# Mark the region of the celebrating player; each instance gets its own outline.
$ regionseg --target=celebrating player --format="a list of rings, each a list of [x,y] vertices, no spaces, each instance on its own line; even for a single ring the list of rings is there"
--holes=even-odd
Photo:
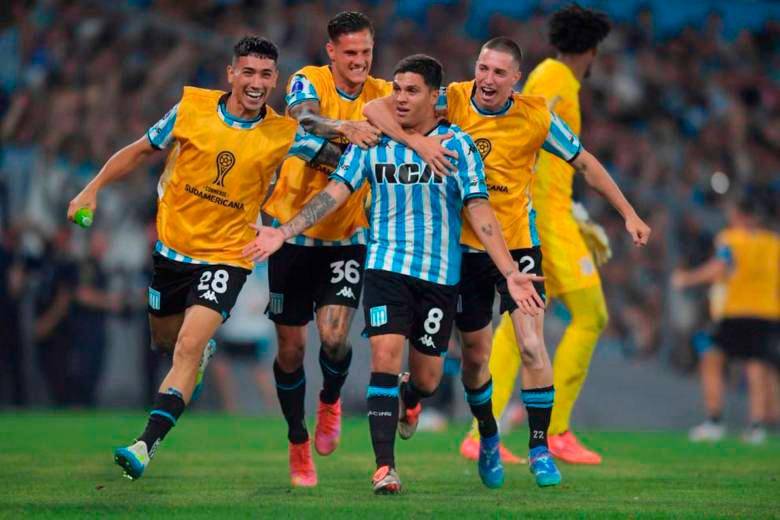
[[[772,330],[780,316],[780,237],[772,231],[761,228],[755,201],[744,197],[729,208],[729,226],[716,237],[716,255],[707,262],[693,269],[676,271],[672,279],[673,285],[680,289],[703,284],[725,283],[725,293],[719,314],[720,318],[714,340],[716,348],[703,353],[700,363],[700,376],[708,419],[691,430],[690,437],[692,441],[718,441],[725,435],[725,428],[721,422],[724,398],[724,370],[727,356],[745,360],[750,406],[750,427],[745,433],[744,440],[758,445],[766,440],[765,420],[767,412],[770,370]]]
[[[304,417],[305,377],[303,365],[307,324],[314,313],[321,343],[319,357],[323,378],[323,387],[319,395],[314,445],[320,455],[329,455],[337,448],[341,429],[341,407],[340,392],[347,376],[352,356],[347,336],[362,291],[367,222],[364,210],[367,187],[355,194],[336,212],[301,234],[289,238],[280,251],[269,260],[270,318],[275,324],[278,338],[278,353],[273,367],[279,401],[288,426],[290,478],[294,486],[316,486],[317,478]],[[374,29],[369,19],[357,12],[342,12],[329,21],[326,49],[331,62],[329,66],[302,68],[290,78],[286,99],[288,112],[309,132],[345,146],[350,143],[363,147],[377,144],[379,131],[361,118],[365,102],[390,94],[390,83],[369,76],[372,61]],[[329,168],[308,166],[297,157],[284,161],[278,182],[263,211],[284,223],[300,211],[328,182]]]
[[[158,188],[157,241],[154,256],[154,274],[149,290],[148,306],[153,346],[173,354],[172,367],[162,382],[144,431],[132,445],[114,450],[115,460],[132,480],[141,477],[160,443],[178,420],[189,402],[217,345],[210,338],[227,318],[253,264],[242,256],[242,248],[253,236],[248,224],[256,222],[260,204],[274,172],[288,151],[309,160],[322,151],[324,140],[295,131],[298,124],[292,119],[280,116],[265,104],[277,81],[277,48],[269,40],[246,36],[235,45],[232,62],[226,69],[231,92],[185,87],[180,101],[142,137],[111,157],[98,174],[70,204],[68,211],[69,220],[81,208],[96,209],[98,190],[132,172],[149,156],[172,145]]]
[[[488,188],[493,192],[491,200],[513,256],[524,272],[542,274],[540,243],[531,193],[535,159],[542,148],[583,171],[587,182],[605,196],[625,219],[627,229],[638,246],[647,242],[650,230],[638,216],[604,168],[593,155],[583,149],[577,137],[560,118],[548,110],[544,98],[513,93],[512,88],[520,79],[521,50],[515,42],[505,37],[497,37],[483,45],[475,67],[475,80],[449,84],[444,102],[449,119],[460,126],[473,137],[485,163]],[[510,313],[522,359],[522,397],[528,411],[530,468],[540,486],[557,485],[562,478],[548,451],[547,435],[554,395],[552,369],[543,338],[543,314],[529,316],[521,313],[507,292],[506,286],[477,239],[474,226],[466,222],[461,241],[465,248],[460,287],[460,304],[456,322],[463,339],[463,382],[468,394],[480,388],[490,404],[492,384],[488,363],[492,338],[492,309],[495,287],[501,298],[501,313]],[[392,116],[389,100],[385,99],[370,104],[365,111],[370,121],[389,135],[401,140],[406,137]],[[497,427],[492,413],[476,416],[482,436],[493,435]],[[437,147],[437,143],[414,136],[409,144],[422,155],[425,150]],[[537,291],[544,295],[544,285],[538,284]]]
[[[584,208],[578,205],[579,214],[573,210],[572,186],[575,167],[555,155],[542,150],[536,164],[536,177],[532,191],[546,280],[545,284],[548,295],[560,299],[571,315],[571,320],[556,350],[553,365],[555,400],[548,432],[549,450],[555,457],[569,463],[596,464],[601,463],[601,456],[583,446],[571,431],[569,423],[574,404],[586,377],[591,357],[599,336],[607,321],[607,310],[599,275],[595,265],[606,261],[610,253],[606,235],[600,227],[587,219]],[[580,134],[581,118],[578,95],[581,81],[588,76],[598,45],[609,34],[610,26],[605,15],[573,4],[554,14],[549,25],[550,43],[559,51],[555,59],[548,59],[539,64],[529,76],[523,90],[524,95],[544,96],[548,106],[576,135]],[[521,363],[510,318],[505,315],[495,333],[490,363],[495,385],[494,414],[500,417],[509,401]],[[479,432],[473,427],[461,446],[461,454],[472,458]]]
[[[441,65],[432,57],[416,55],[404,59],[395,67],[392,100],[393,120],[403,132],[452,137],[444,145],[457,153],[456,174],[445,178],[437,177],[417,153],[399,142],[383,137],[378,145],[366,150],[351,145],[325,189],[305,206],[300,213],[279,228],[262,228],[257,239],[247,246],[244,253],[260,260],[282,247],[285,241],[332,214],[354,192],[369,184],[371,191],[370,239],[367,258],[364,303],[366,330],[372,349],[372,371],[367,394],[369,422],[377,469],[372,481],[375,493],[397,493],[402,486],[395,467],[394,444],[396,427],[403,439],[412,435],[416,421],[403,421],[410,410],[419,410],[419,399],[431,395],[437,388],[456,310],[461,258],[460,239],[463,205],[474,230],[474,236],[485,248],[496,267],[513,302],[529,314],[537,314],[544,305],[530,282],[542,278],[520,273],[505,244],[501,229],[489,203],[481,158],[472,139],[459,128],[437,118],[434,109],[442,76]],[[484,452],[479,465],[479,474],[486,485],[495,488],[503,484],[503,469],[498,452],[498,435],[496,431],[492,450]],[[469,401],[476,415],[490,414],[489,389],[469,390]],[[398,378],[406,338],[412,346],[409,355],[410,376],[405,376],[399,392]],[[399,397],[402,404],[399,424]]]

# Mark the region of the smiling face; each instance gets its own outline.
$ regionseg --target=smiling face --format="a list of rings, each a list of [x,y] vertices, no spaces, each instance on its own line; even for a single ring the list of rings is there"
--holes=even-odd
[[[228,82],[231,86],[231,94],[228,109],[231,114],[239,118],[250,119],[257,116],[276,86],[278,78],[278,70],[275,61],[269,58],[255,55],[248,55],[235,58],[232,64],[227,67]]]
[[[374,40],[369,28],[360,31],[343,34],[337,37],[335,41],[330,41],[325,45],[337,82],[343,82],[349,89],[359,88],[367,79],[372,65]]]
[[[430,130],[436,118],[434,109],[438,96],[438,90],[428,86],[420,74],[412,72],[400,72],[394,76],[392,98],[396,118],[403,129],[413,129],[423,132]]]
[[[483,48],[477,60],[475,67],[475,101],[480,108],[491,112],[500,110],[512,94],[513,88],[520,79],[521,75],[519,64],[510,53],[493,49]]]

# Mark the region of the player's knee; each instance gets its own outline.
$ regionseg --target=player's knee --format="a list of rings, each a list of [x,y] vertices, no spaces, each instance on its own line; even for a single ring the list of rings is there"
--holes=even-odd
[[[536,335],[530,335],[523,339],[521,346],[521,356],[523,365],[528,369],[534,370],[543,368],[545,363],[544,360],[544,354],[543,352],[545,347],[543,339]]]
[[[340,360],[344,358],[351,347],[344,336],[337,336],[327,336],[321,337],[322,342],[321,346],[328,357],[334,360]]]
[[[174,351],[173,360],[173,364],[185,368],[197,367],[200,362],[205,345],[199,343],[194,336],[182,332],[177,339]]]
[[[440,382],[438,377],[427,375],[429,376],[424,376],[419,379],[415,378],[413,382],[414,383],[414,387],[420,395],[424,398],[430,397],[435,394]]]
[[[384,348],[380,349],[376,348],[372,350],[372,371],[379,372],[387,372],[392,373],[397,371],[397,367],[401,365],[401,358],[402,352],[396,352],[391,349]]]
[[[305,346],[301,343],[291,343],[287,344],[286,348],[282,348],[282,344],[280,343],[277,355],[277,361],[279,365],[284,372],[290,373],[295,371],[302,365],[304,360]]]
[[[484,368],[488,366],[490,358],[490,349],[482,349],[478,348],[468,349],[464,348],[462,352],[463,373],[472,373],[481,371]]]

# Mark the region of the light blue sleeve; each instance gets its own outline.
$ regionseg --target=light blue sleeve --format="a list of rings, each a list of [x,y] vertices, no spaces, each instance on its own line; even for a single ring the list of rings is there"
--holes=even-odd
[[[447,87],[442,85],[439,89],[439,93],[435,107],[435,110],[439,112],[443,112],[447,110],[448,105],[447,100]]]
[[[176,121],[179,104],[177,103],[166,113],[164,117],[147,130],[146,134],[149,141],[152,146],[159,150],[165,149],[173,139],[173,129]]]
[[[318,94],[314,86],[307,77],[301,74],[295,74],[289,84],[289,89],[285,97],[285,101],[288,109],[301,102],[308,101],[319,101],[320,99]]]
[[[450,141],[452,147],[458,154],[458,170],[455,176],[462,196],[462,200],[466,201],[473,198],[488,198],[488,193],[484,168],[484,164],[477,148],[471,137],[467,134],[463,132],[458,132]]]
[[[339,181],[345,183],[353,192],[360,188],[366,180],[366,173],[365,160],[369,151],[363,151],[360,147],[350,144],[344,152],[336,169],[330,174],[329,179]]]
[[[326,139],[307,132],[298,124],[293,143],[288,153],[290,155],[298,157],[308,163],[312,162],[317,155],[326,143]]]
[[[560,117],[551,112],[551,121],[547,136],[542,147],[545,151],[549,152],[566,161],[570,162],[578,156],[582,147],[580,142],[577,136]]]
[[[715,256],[720,260],[724,261],[729,267],[733,267],[734,261],[733,253],[731,249],[728,245],[724,244],[719,244],[716,249]]]

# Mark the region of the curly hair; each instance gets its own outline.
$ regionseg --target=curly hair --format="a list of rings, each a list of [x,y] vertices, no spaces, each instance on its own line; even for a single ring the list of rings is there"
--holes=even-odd
[[[581,54],[597,47],[606,37],[610,33],[611,26],[608,16],[602,12],[584,8],[575,3],[556,12],[552,17],[549,24],[549,41],[558,51],[564,54]]]

